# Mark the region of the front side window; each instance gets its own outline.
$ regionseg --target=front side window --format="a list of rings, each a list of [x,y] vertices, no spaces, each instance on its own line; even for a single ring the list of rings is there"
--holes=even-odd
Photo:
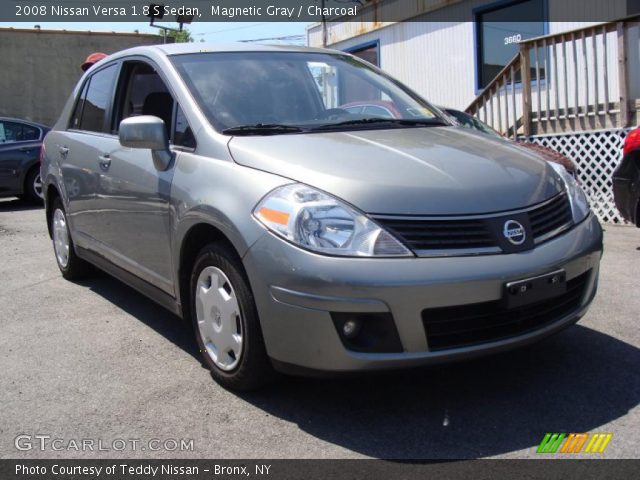
[[[382,119],[396,120],[396,128],[406,128],[410,121],[434,121],[441,124],[446,121],[426,102],[397,82],[381,74],[349,55],[297,52],[235,52],[231,53],[208,53],[177,55],[172,60],[213,126],[220,131],[241,126],[262,126],[275,125],[308,129],[330,125],[343,125],[347,122]]]
[[[520,0],[483,10],[476,14],[476,43],[478,63],[478,88],[485,88],[510,61],[519,51],[519,42],[545,34],[546,16],[544,4],[545,0]],[[544,52],[540,51],[538,57],[541,78],[544,78]],[[535,65],[535,58],[532,63],[532,69]]]
[[[112,65],[93,74],[89,81],[88,88],[82,108],[82,115],[79,124],[79,129],[94,132],[107,132],[106,123],[106,115],[111,103],[113,89],[117,73],[117,69],[116,65]]]
[[[192,131],[182,110],[177,104],[165,83],[154,67],[146,63],[138,61],[124,63],[121,85],[123,85],[122,91],[118,98],[117,113],[114,120],[113,130],[117,133],[120,122],[126,118],[143,115],[150,115],[155,116],[163,120],[168,136],[174,145],[190,148],[195,148],[195,138]]]
[[[0,143],[10,143],[28,141],[37,141],[40,137],[40,130],[35,127],[20,123],[3,121],[5,122],[0,122]]]
[[[129,117],[143,115],[151,115],[161,118],[164,122],[169,136],[172,119],[174,100],[171,94],[162,79],[153,67],[145,63],[139,62],[127,62],[123,71],[124,79],[123,84],[127,86],[119,100],[120,102],[119,114],[116,119],[114,130],[117,132],[120,121]]]

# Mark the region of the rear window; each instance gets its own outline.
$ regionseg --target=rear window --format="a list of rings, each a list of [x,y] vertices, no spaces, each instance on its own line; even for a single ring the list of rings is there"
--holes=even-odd
[[[94,74],[89,81],[87,90],[83,102],[81,115],[78,128],[82,130],[96,132],[107,132],[106,114],[109,108],[111,102],[113,89],[116,77],[117,71],[116,65],[112,65]]]
[[[0,122],[0,143],[11,143],[25,141],[37,141],[40,137],[40,129],[20,123],[14,122]]]
[[[81,93],[76,105],[68,128],[79,129],[85,99],[89,83],[87,80],[84,85]]]

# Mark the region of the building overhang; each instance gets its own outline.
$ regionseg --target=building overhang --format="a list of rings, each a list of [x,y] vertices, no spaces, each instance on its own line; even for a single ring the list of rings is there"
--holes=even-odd
[[[326,33],[328,45],[369,33],[401,21],[407,21],[419,16],[466,1],[467,0],[419,0],[415,1],[397,0],[366,0],[363,6],[359,7],[357,16],[345,16],[326,18]],[[322,36],[323,25],[320,21],[307,27],[308,46],[322,46]]]

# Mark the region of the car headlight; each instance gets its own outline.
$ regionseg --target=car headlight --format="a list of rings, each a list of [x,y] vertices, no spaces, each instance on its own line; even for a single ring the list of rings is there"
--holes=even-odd
[[[413,255],[404,245],[366,216],[338,199],[303,184],[290,184],[275,189],[264,197],[254,210],[254,216],[272,232],[301,247],[324,254],[359,257],[409,257]]]
[[[586,195],[576,181],[561,164],[549,162],[549,165],[559,174],[565,185],[565,188],[570,201],[574,223],[578,223],[585,219],[590,211],[589,203]]]

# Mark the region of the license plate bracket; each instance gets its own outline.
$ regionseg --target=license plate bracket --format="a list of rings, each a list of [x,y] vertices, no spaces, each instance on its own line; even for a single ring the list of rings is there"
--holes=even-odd
[[[566,274],[564,270],[560,269],[550,273],[516,281],[505,283],[503,289],[503,303],[506,309],[516,308],[563,295],[567,291]]]

